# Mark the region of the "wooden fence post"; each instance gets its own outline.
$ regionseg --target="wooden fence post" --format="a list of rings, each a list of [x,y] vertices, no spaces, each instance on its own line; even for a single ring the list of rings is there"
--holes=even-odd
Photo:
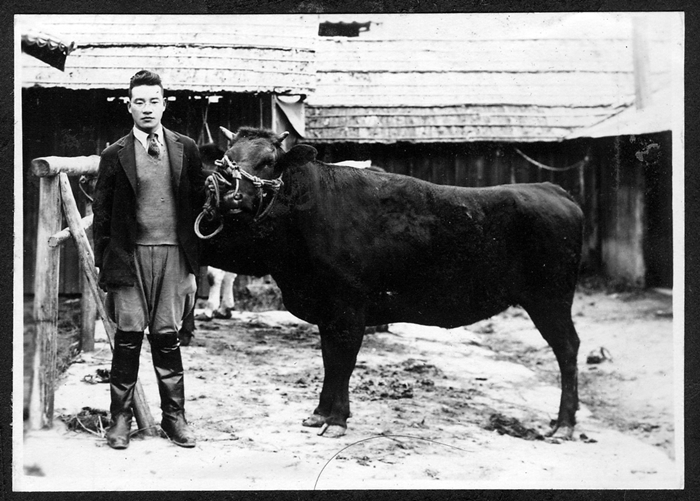
[[[112,340],[116,330],[113,324],[106,314],[106,310],[97,284],[97,276],[94,264],[94,256],[83,227],[81,218],[72,192],[67,174],[62,172],[58,176],[60,183],[64,213],[72,235],[76,243],[79,258],[89,289],[92,293],[100,316],[104,323],[109,338],[110,346],[113,346]],[[138,427],[146,436],[153,436],[157,435],[154,421],[147,404],[140,382],[137,381],[134,396],[133,408]]]
[[[33,314],[35,325],[35,352],[33,370],[32,392],[30,402],[30,428],[34,430],[53,427],[54,394],[57,369],[56,364],[60,247],[52,248],[48,246],[48,238],[61,229],[61,205],[58,179],[53,176],[40,178],[40,208],[38,218],[37,245],[34,284],[34,297]]]

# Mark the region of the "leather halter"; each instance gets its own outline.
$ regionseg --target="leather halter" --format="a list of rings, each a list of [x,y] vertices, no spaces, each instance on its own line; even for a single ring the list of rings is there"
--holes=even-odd
[[[235,183],[233,198],[240,193],[240,182],[243,177],[251,182],[257,190],[258,206],[256,214],[252,220],[257,223],[265,218],[269,213],[284,183],[280,177],[272,180],[262,179],[240,168],[236,162],[232,161],[225,155],[221,160],[216,160],[215,164],[223,173],[216,171],[207,177],[205,184],[208,190],[207,198],[202,211],[196,219],[194,227],[196,235],[202,239],[210,239],[223,229],[223,221],[220,221],[219,227],[212,233],[205,236],[199,230],[199,226],[204,216],[209,222],[217,216],[220,203],[220,185],[230,187],[234,185],[227,177]],[[273,195],[265,206],[265,199],[271,191]]]

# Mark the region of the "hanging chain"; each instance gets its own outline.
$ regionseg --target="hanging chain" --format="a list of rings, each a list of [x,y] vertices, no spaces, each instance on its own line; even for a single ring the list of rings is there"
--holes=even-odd
[[[514,146],[515,151],[519,154],[525,159],[537,167],[543,169],[553,171],[565,171],[585,166],[590,160],[590,152],[586,154],[584,158],[578,162],[569,166],[563,167],[552,167],[539,162],[524,154],[521,150]]]

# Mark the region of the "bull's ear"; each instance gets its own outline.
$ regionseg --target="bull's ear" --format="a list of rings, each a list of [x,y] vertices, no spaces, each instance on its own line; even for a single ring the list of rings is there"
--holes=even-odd
[[[314,147],[302,144],[298,144],[293,147],[279,160],[275,166],[275,170],[280,171],[290,168],[306,164],[315,160],[318,152]]]

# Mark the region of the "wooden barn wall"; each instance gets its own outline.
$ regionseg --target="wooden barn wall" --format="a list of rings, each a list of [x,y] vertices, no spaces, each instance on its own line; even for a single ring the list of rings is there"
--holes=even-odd
[[[596,272],[600,269],[597,217],[597,173],[600,162],[592,152],[592,142],[588,140],[578,140],[564,143],[534,143],[520,144],[485,142],[454,144],[429,144],[401,143],[393,145],[344,143],[334,144],[315,144],[320,159],[327,162],[336,162],[344,160],[368,160],[390,172],[413,176],[439,184],[476,187],[489,186],[500,184],[549,181],[560,185],[571,193],[584,210],[585,220],[583,255],[585,271]],[[523,157],[517,150],[538,162],[547,166],[563,168],[575,165],[590,154],[590,160],[582,167],[576,167],[562,171],[553,171],[538,167]]]
[[[606,160],[600,174],[600,214],[601,249],[604,274],[638,286],[673,287],[673,238],[671,133],[636,136],[625,136],[602,140],[598,144],[598,155]]]
[[[645,286],[673,288],[673,213],[672,202],[673,198],[672,187],[672,137],[670,132],[641,136],[635,138],[636,147],[635,160],[638,153],[641,157],[644,171],[645,215],[645,229],[643,247],[645,259]]]
[[[125,103],[117,97],[126,95],[126,91],[120,92],[98,90],[80,91],[61,89],[26,88],[22,90],[23,150],[22,169],[24,186],[23,195],[23,237],[24,249],[23,278],[25,294],[33,294],[37,225],[39,205],[39,180],[31,174],[30,163],[32,159],[45,156],[86,156],[99,154],[106,146],[128,133],[134,123]],[[225,141],[218,129],[220,124],[232,130],[242,125],[258,125],[269,126],[271,122],[271,98],[269,94],[226,94],[217,102],[208,104],[207,121],[212,138],[224,147]],[[189,92],[170,92],[166,91],[166,96],[175,96],[177,100],[168,102],[163,118],[164,126],[197,140],[203,130],[202,124],[207,101]],[[80,273],[76,248],[70,241],[63,245],[61,253],[59,294],[80,294]],[[78,179],[71,179],[74,195],[83,215],[85,200],[78,187]]]

